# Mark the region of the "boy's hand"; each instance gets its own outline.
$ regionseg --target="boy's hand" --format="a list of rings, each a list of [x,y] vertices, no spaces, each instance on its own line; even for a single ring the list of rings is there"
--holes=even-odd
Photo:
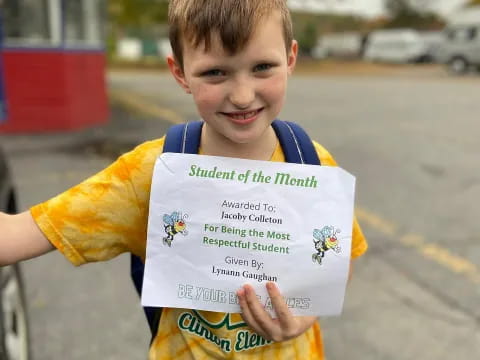
[[[274,310],[278,317],[274,320],[264,308],[257,298],[253,288],[248,284],[243,286],[237,293],[242,311],[242,316],[246,323],[256,332],[267,340],[271,340],[278,342],[289,340],[301,335],[313,325],[317,318],[314,316],[293,316],[278,289],[274,283],[270,282],[266,285]]]

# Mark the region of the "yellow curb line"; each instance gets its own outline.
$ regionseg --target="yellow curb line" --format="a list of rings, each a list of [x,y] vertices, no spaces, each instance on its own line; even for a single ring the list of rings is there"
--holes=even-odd
[[[157,120],[160,119],[165,120],[173,124],[177,124],[184,123],[186,120],[173,110],[156,105],[150,100],[143,96],[137,94],[137,93],[125,90],[115,89],[109,89],[108,93],[109,97],[112,101],[116,101],[133,110],[144,114],[150,118]]]
[[[423,236],[418,234],[407,234],[403,235],[399,234],[396,225],[388,221],[381,218],[377,215],[362,208],[356,208],[355,213],[359,221],[364,222],[376,230],[383,234],[393,238],[404,245],[413,249],[422,256],[455,273],[464,276],[471,281],[480,285],[480,269],[468,260],[458,255],[454,254],[447,249],[437,244],[427,242]]]
[[[474,283],[480,283],[480,269],[468,260],[458,255],[452,253],[447,249],[436,244],[427,242],[423,236],[418,234],[408,234],[402,235],[398,233],[398,226],[365,209],[356,207],[355,212],[358,219],[377,231],[398,241],[404,245],[413,249],[422,256],[455,273],[464,276]],[[135,111],[139,111],[149,117],[156,119],[163,119],[173,124],[182,123],[186,121],[177,113],[171,109],[163,108],[150,101],[145,97],[130,91],[115,89],[111,89],[108,94],[112,100],[119,102]]]

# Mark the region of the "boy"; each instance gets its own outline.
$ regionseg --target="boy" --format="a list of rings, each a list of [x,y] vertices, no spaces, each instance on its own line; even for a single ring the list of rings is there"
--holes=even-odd
[[[174,54],[166,59],[171,72],[185,92],[192,95],[200,115],[205,122],[202,132],[200,154],[284,162],[284,156],[271,124],[280,111],[284,102],[287,80],[295,65],[298,45],[292,38],[291,20],[285,0],[170,0],[169,16],[171,27],[170,38]],[[19,215],[11,216],[0,214],[1,241],[0,264],[7,264],[40,255],[57,248],[75,265],[108,259],[128,251],[145,259],[147,219],[153,165],[162,150],[164,138],[141,144],[131,152],[124,155],[105,170],[64,193]],[[278,317],[274,319],[263,309],[251,287],[246,285],[237,292],[242,314],[229,314],[183,309],[163,308],[158,332],[151,345],[149,359],[303,359],[324,359],[323,347],[319,325],[315,317],[293,317],[273,282],[268,283],[267,288]],[[355,220],[353,226],[352,258],[359,256],[366,250],[367,244]],[[314,143],[322,165],[336,166],[334,160],[324,148]]]

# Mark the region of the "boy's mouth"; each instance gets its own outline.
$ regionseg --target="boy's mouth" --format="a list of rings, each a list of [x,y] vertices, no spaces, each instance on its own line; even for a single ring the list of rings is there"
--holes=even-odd
[[[259,109],[246,111],[228,112],[221,112],[222,115],[226,116],[236,123],[240,123],[242,124],[249,123],[255,120],[260,112],[264,109],[262,108]]]

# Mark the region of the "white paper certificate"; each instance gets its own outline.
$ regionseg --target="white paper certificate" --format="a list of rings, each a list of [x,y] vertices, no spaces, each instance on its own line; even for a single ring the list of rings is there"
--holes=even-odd
[[[224,312],[240,312],[236,292],[245,282],[252,285],[267,310],[272,311],[272,304],[265,287],[266,282],[273,280],[277,285],[294,315],[338,315],[342,309],[349,267],[352,231],[355,178],[341,168],[335,167],[291,164],[197,155],[165,153],[156,160],[152,183],[149,215],[146,264],[141,305],[147,306],[188,308]]]

